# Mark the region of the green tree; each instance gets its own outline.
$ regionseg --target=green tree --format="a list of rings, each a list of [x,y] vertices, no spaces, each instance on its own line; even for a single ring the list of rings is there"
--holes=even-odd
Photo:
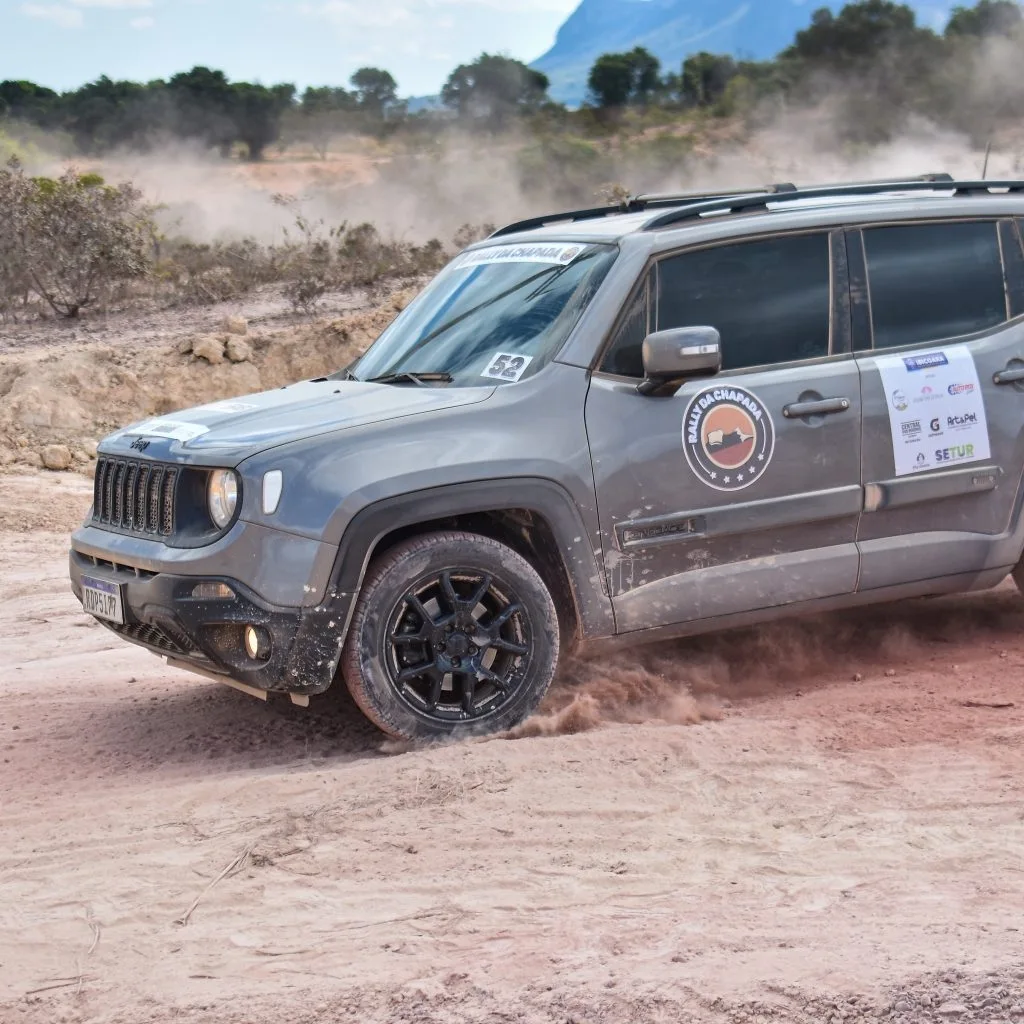
[[[281,85],[270,88],[248,83],[235,83],[232,87],[232,106],[231,111],[235,137],[247,146],[249,159],[255,161],[262,160],[266,148],[280,137],[282,114],[291,107],[294,101],[295,87],[291,85]]]
[[[174,108],[172,131],[183,138],[192,138],[219,149],[226,156],[236,137],[236,128],[233,113],[235,95],[225,73],[197,65],[191,71],[174,75],[167,84],[168,93]]]
[[[621,107],[631,103],[645,104],[660,87],[660,61],[643,47],[637,47],[628,52],[604,54],[597,58],[589,73],[588,86],[591,97],[599,107],[605,109]]]
[[[99,152],[126,145],[142,145],[149,134],[160,125],[161,119],[153,115],[157,94],[162,87],[162,82],[149,87],[129,81],[113,81],[105,75],[94,81],[62,96],[63,126],[71,135],[80,151],[88,153]]]
[[[350,78],[350,83],[355,91],[356,98],[360,109],[374,119],[383,120],[391,109],[397,104],[397,83],[391,74],[386,70],[370,67],[365,67],[357,70]]]
[[[885,0],[865,0],[859,3],[848,4],[835,16],[827,7],[814,11],[810,27],[797,33],[794,45],[784,52],[784,57],[839,69],[876,58],[883,49],[904,48],[925,36],[934,36],[930,32],[917,26],[915,13],[910,7]]]
[[[723,97],[730,82],[737,75],[737,64],[731,56],[713,54],[703,51],[685,59],[683,64],[679,88],[680,98],[689,105],[700,107],[707,107],[718,103]]]
[[[1009,34],[1021,26],[1022,14],[1019,4],[1008,0],[982,0],[974,7],[955,7],[945,31],[946,37],[983,37]]]
[[[547,76],[526,66],[522,62],[503,56],[484,53],[473,62],[456,68],[443,87],[441,97],[444,104],[465,118],[486,119],[493,128],[500,130],[517,114],[535,112],[545,100],[549,82]]]
[[[646,49],[638,46],[625,55],[632,69],[633,76],[632,101],[641,104],[647,103],[653,94],[658,90],[660,83],[660,61]]]
[[[633,90],[633,70],[631,64],[625,54],[610,53],[599,56],[589,72],[588,87],[592,98],[601,109],[624,107],[629,101]]]
[[[0,109],[5,108],[6,115],[13,119],[22,120],[43,128],[54,128],[59,125],[61,116],[61,98],[55,91],[25,80],[19,81],[7,80],[0,83]]]
[[[313,147],[321,159],[326,159],[333,139],[339,134],[349,129],[352,116],[358,108],[358,101],[353,93],[339,87],[308,87],[302,94],[297,110],[291,117],[295,135]]]

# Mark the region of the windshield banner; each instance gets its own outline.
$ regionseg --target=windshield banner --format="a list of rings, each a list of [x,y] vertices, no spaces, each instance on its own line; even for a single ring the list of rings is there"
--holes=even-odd
[[[564,266],[569,264],[584,251],[585,246],[560,244],[548,245],[509,245],[482,249],[469,252],[459,258],[458,265],[461,269],[494,264],[517,263],[528,263],[558,265]]]

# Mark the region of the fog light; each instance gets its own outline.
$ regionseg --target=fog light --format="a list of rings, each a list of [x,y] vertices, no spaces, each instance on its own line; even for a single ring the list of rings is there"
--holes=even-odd
[[[267,630],[251,625],[244,628],[244,640],[246,651],[249,657],[254,660],[266,661],[270,657],[271,649],[271,640]]]
[[[192,591],[192,598],[199,600],[230,600],[235,598],[235,593],[231,587],[223,583],[217,582],[204,582],[196,585]]]

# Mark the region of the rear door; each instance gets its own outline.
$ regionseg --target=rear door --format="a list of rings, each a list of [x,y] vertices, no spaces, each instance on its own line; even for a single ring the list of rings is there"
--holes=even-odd
[[[781,236],[678,253],[658,260],[630,305],[588,393],[586,421],[593,461],[601,526],[608,552],[608,577],[619,633],[688,622],[853,592],[857,578],[856,528],[862,508],[860,382],[850,343],[844,236],[825,231]],[[641,346],[648,331],[685,326],[714,326],[722,333],[724,369],[715,379],[688,382],[673,397],[644,397],[635,390],[643,374]]]
[[[982,571],[1004,556],[997,551],[999,539],[1008,530],[1024,463],[1024,394],[1013,370],[1024,365],[1024,306],[1020,292],[1023,258],[1019,233],[1012,221],[979,220],[872,226],[850,233],[848,240],[854,299],[853,318],[864,401],[864,457],[865,511],[858,537],[862,553],[861,590]]]

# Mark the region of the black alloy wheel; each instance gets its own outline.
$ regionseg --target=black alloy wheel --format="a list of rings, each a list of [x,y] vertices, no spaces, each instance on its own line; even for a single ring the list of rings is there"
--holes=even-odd
[[[397,693],[416,710],[442,720],[462,721],[488,716],[514,695],[529,668],[533,633],[527,611],[508,583],[484,572],[460,568],[430,574],[415,583],[397,604],[390,617],[384,639],[386,668]]]
[[[408,738],[469,735],[504,730],[527,717],[543,697],[555,672],[559,646],[557,615],[550,594],[535,570],[521,555],[490,537],[455,532],[424,535],[398,545],[370,568],[357,603],[343,657],[343,674],[352,694],[365,713],[387,733]]]

